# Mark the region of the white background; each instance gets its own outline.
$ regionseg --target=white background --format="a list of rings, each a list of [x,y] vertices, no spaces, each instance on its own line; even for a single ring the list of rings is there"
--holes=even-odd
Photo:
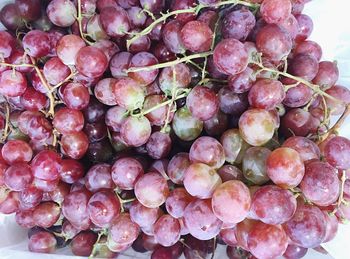
[[[350,81],[350,13],[349,15],[350,3],[346,0],[313,0],[305,6],[304,12],[313,18],[314,24],[314,30],[310,39],[314,40],[322,46],[323,52],[322,60],[337,60],[341,76],[338,83],[348,87],[350,87]],[[32,258],[34,254],[27,252],[26,243],[26,231],[17,226],[13,219],[13,216],[8,216],[0,215],[0,232],[1,236],[0,243],[0,259],[18,259],[16,258],[26,259]],[[330,254],[328,256],[312,251],[307,254],[306,259],[322,259],[331,258],[340,259],[349,258],[350,225],[341,225],[337,237],[331,242],[324,244],[324,246]],[[62,255],[69,254],[68,249],[60,250],[58,255],[52,255],[36,254],[35,257],[39,259],[53,258],[55,259],[62,258]],[[341,130],[341,134],[350,138],[350,119]],[[136,255],[131,251],[118,258],[149,258],[149,256]],[[226,254],[223,247],[219,247],[219,249],[216,253],[216,258],[225,258]],[[9,0],[0,0],[0,8],[8,2],[12,2]],[[64,259],[73,258],[78,258],[66,255]]]

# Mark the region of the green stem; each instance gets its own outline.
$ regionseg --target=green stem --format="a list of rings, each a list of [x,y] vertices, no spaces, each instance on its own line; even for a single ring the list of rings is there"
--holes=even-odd
[[[341,184],[340,193],[336,206],[332,212],[330,213],[333,215],[337,212],[342,203],[345,201],[344,198],[344,193],[345,183],[347,179],[346,174],[346,170],[343,170],[342,173],[341,180]]]
[[[5,127],[3,131],[2,137],[1,138],[1,142],[3,143],[5,142],[7,138],[10,133],[10,110],[9,106],[7,102],[5,102]]]
[[[253,8],[255,9],[259,7],[259,5],[244,1],[234,0],[228,0],[226,1],[221,1],[221,2],[209,5],[200,4],[194,7],[186,9],[177,10],[164,14],[159,18],[155,20],[147,27],[139,33],[132,38],[128,40],[127,41],[127,49],[129,49],[130,45],[137,40],[137,39],[150,33],[153,29],[155,27],[160,23],[164,22],[170,17],[181,14],[190,13],[198,14],[203,8],[217,8],[224,5],[230,5],[228,4],[238,5],[238,4]]]
[[[169,67],[182,63],[187,62],[190,60],[200,58],[206,57],[211,55],[214,53],[211,51],[209,52],[207,52],[199,53],[183,57],[184,58],[177,58],[176,60],[163,63],[156,64],[156,65],[141,67],[132,67],[125,71],[128,73],[132,72],[149,71],[162,68]]]
[[[77,0],[78,10],[78,17],[76,17],[76,19],[78,23],[80,35],[83,40],[89,45],[93,45],[93,42],[92,42],[87,39],[86,39],[84,31],[83,33],[83,28],[82,21],[83,17],[81,5],[81,0]]]
[[[95,255],[97,251],[96,252],[98,245],[99,247],[99,242],[102,236],[103,236],[107,233],[105,232],[107,231],[103,230],[98,233],[98,237],[93,247],[93,249],[91,253],[88,258],[94,258]]]

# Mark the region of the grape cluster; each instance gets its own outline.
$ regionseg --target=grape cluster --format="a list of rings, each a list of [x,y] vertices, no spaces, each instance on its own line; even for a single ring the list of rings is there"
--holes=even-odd
[[[320,245],[333,239],[340,224],[350,219],[350,140],[338,135],[338,130],[350,113],[350,91],[337,83],[339,72],[335,62],[321,61],[322,49],[315,41],[307,40],[313,29],[312,20],[302,12],[306,0],[19,0],[2,7],[0,20],[8,31],[0,31],[0,127],[1,131],[0,176],[0,213],[15,214],[16,223],[29,230],[28,249],[33,252],[52,253],[68,244],[74,255],[112,258],[131,248],[140,253],[150,252],[152,259],[175,259],[183,255],[189,259],[214,257],[217,244],[227,244],[227,257],[269,259],[283,256],[288,259],[302,258],[309,248],[319,249]],[[330,116],[338,116],[337,123],[330,125]]]

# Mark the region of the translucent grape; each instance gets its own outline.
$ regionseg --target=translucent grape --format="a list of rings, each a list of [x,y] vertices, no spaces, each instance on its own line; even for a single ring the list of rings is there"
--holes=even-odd
[[[254,183],[254,184],[261,185],[269,181],[269,177],[267,176],[266,165],[266,161],[271,152],[269,149],[262,147],[252,147],[248,149],[247,150],[243,158],[242,165],[242,170],[245,178]]]

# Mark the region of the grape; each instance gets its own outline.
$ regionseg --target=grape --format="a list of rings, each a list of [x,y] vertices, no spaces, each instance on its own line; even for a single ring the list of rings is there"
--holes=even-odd
[[[132,68],[145,67],[154,65],[158,64],[158,60],[157,59],[153,54],[146,52],[139,52],[132,57],[130,61],[130,67]],[[158,75],[159,69],[153,69],[151,70],[135,72],[130,72],[129,71],[128,76],[136,81],[143,86],[149,85],[150,84],[155,80]]]
[[[129,248],[131,247],[132,243],[132,242],[127,244],[121,245],[113,241],[113,240],[110,236],[110,234],[107,239],[107,248],[111,251],[117,253],[117,252],[121,252],[125,251]]]
[[[79,179],[83,177],[84,173],[84,169],[82,164],[79,162],[75,160],[71,159],[63,159],[61,163],[60,178],[63,181],[67,183],[71,184],[78,181]]]
[[[150,157],[154,159],[160,159],[166,157],[169,153],[171,149],[172,145],[172,142],[170,137],[169,134],[160,132],[161,131],[157,131],[153,133],[152,133],[146,145],[147,152]]]
[[[203,122],[199,120],[193,116],[192,115],[187,107],[182,107],[176,111],[174,118],[173,117],[172,127],[176,135],[182,140],[186,141],[190,141],[195,139],[199,136],[202,131],[203,127]]]
[[[306,105],[311,99],[313,95],[313,93],[312,89],[305,85],[301,83],[300,84],[287,90],[283,103],[285,105],[292,108],[300,107]]]
[[[19,197],[20,207],[26,209],[33,208],[40,204],[41,201],[43,197],[43,191],[40,190],[33,186],[29,186],[19,193]]]
[[[309,249],[298,246],[290,244],[289,244],[284,254],[282,255],[287,259],[297,259],[301,258],[305,256],[308,250]]]
[[[182,42],[181,35],[181,25],[178,21],[174,20],[169,22],[165,24],[163,29],[162,32],[162,38],[165,45],[170,51],[176,54],[184,53],[185,52],[185,48]]]
[[[279,26],[275,24],[269,24],[258,31],[256,38],[256,46],[259,52],[262,52],[263,55],[272,60],[278,61],[282,59],[287,56],[290,52],[292,47],[292,41],[288,34]]]
[[[113,148],[108,140],[101,140],[103,141],[92,143],[90,144],[86,154],[86,157],[91,161],[96,163],[101,162],[106,162],[111,159],[112,159],[113,155]]]
[[[248,188],[241,182],[236,180],[232,180],[224,183],[217,187],[213,194],[212,201],[212,206],[214,214],[221,220],[228,223],[237,223],[243,220],[247,215],[249,211],[251,200]]]
[[[95,47],[103,51],[103,52],[106,56],[109,62],[113,56],[118,52],[120,51],[120,50],[117,44],[109,40],[105,39],[102,39],[98,41],[94,44],[94,48]]]
[[[350,160],[348,154],[350,146],[350,141],[346,138],[338,136],[335,137],[328,141],[324,149],[324,154],[327,161],[328,162],[333,166],[339,169],[344,169],[342,170],[349,169],[350,167]]]
[[[117,78],[120,77],[128,75],[123,71],[127,69],[128,69],[132,56],[132,54],[128,52],[119,52],[113,56],[110,62],[110,69],[113,77]]]
[[[36,58],[40,58],[45,56],[49,54],[51,46],[50,47],[49,37],[48,33],[38,30],[30,30],[23,38],[23,47],[29,55]]]
[[[62,204],[62,212],[66,219],[77,229],[84,230],[89,228],[91,223],[90,220],[88,210],[88,202],[92,194],[86,190],[78,190],[72,192],[66,196]]]
[[[222,223],[214,214],[211,208],[212,204],[211,200],[203,200],[197,199],[199,200],[192,201],[186,208],[184,214],[184,221],[189,230],[191,235],[201,240],[208,240],[218,235],[221,229]]]
[[[28,162],[32,159],[33,153],[33,152],[30,146],[25,142],[21,140],[9,140],[9,141],[5,143],[1,150],[2,158],[10,165],[11,165],[18,162]]]
[[[86,45],[84,41],[79,37],[75,35],[64,35],[58,42],[56,46],[56,50],[58,58],[66,65],[75,65],[76,63],[76,58],[79,51],[81,49]]]
[[[325,91],[328,94],[348,104],[350,103],[350,90],[345,87],[339,85],[335,85]],[[332,115],[340,115],[344,112],[345,108],[344,104],[336,101],[329,98],[326,98],[326,99],[327,106],[330,111]]]
[[[88,231],[84,232],[81,232],[74,237],[71,243],[71,249],[73,254],[77,256],[90,256],[92,252],[94,245],[97,240],[97,236],[94,232]]]
[[[31,166],[34,177],[44,180],[48,180],[51,181],[56,180],[59,176],[59,172],[61,168],[61,164],[60,166],[62,160],[60,156],[54,151],[49,150],[45,150],[40,152],[32,159]]]
[[[194,200],[192,196],[188,194],[186,190],[183,188],[177,188],[170,192],[170,193],[166,200],[166,207],[167,211],[172,217],[177,218],[181,218],[183,217],[184,211],[188,204]]]
[[[315,42],[310,40],[306,40],[298,44],[293,51],[293,54],[297,55],[300,54],[307,54],[313,57],[319,62],[322,56],[322,50],[318,43]],[[320,62],[320,66],[321,68],[321,63],[329,63],[331,62],[323,61],[325,62]]]
[[[63,221],[62,228],[62,232],[65,237],[69,239],[73,239],[80,231],[73,226],[68,220],[64,220],[66,221]]]
[[[259,258],[275,258],[283,255],[287,248],[288,244],[288,239],[286,234],[283,229],[279,226],[268,225],[262,222],[258,222],[249,234],[248,239],[248,246],[251,253],[255,256]]]
[[[239,130],[242,138],[248,143],[253,146],[260,146],[266,143],[273,137],[275,126],[274,120],[272,116],[268,111],[261,109],[251,109],[243,113],[239,120]]]
[[[39,178],[34,178],[33,185],[37,188],[45,192],[49,192],[53,191],[57,188],[59,181],[59,179],[51,180],[53,181],[48,180],[44,180]]]
[[[311,34],[313,30],[313,23],[310,17],[304,14],[299,14],[294,17],[297,19],[299,26],[299,30],[298,34],[296,38],[296,41],[300,42],[303,41],[308,38]]]
[[[248,62],[248,55],[242,43],[235,39],[224,39],[215,47],[213,56],[215,65],[218,70],[223,73],[229,75],[234,75],[239,73],[246,69]]]
[[[26,110],[31,111],[38,111],[44,109],[47,104],[47,99],[45,95],[31,87],[28,87],[21,97],[20,101]]]
[[[21,211],[17,211],[15,217],[16,223],[20,226],[26,228],[31,228],[35,226],[35,223],[33,219],[33,211],[31,210],[19,210]]]
[[[182,184],[183,182],[184,176],[186,171],[190,164],[189,155],[188,153],[180,152],[173,156],[171,160],[169,162],[167,169],[167,173],[172,182],[176,184]]]
[[[31,171],[31,167],[27,164],[22,162],[16,162],[18,163],[12,165],[5,171],[4,178],[4,182],[8,188],[9,188],[14,191],[21,191],[23,190],[31,184],[33,180],[33,176]]]
[[[95,97],[91,97],[89,104],[85,110],[83,111],[84,113],[84,117],[86,122],[91,123],[93,123],[104,119],[105,111],[105,106],[98,101]]]
[[[102,121],[94,123],[87,123],[84,128],[84,132],[87,136],[90,143],[92,143],[100,141],[106,138],[107,136],[107,128],[106,124]]]
[[[174,94],[173,92],[174,88],[185,88],[190,84],[191,80],[191,76],[189,67],[185,64],[180,63],[175,65],[171,67],[167,67],[162,70],[159,76],[159,86],[162,91],[167,95],[170,96]]]
[[[215,115],[208,120],[204,121],[204,127],[207,134],[211,136],[217,136],[222,134],[228,127],[228,116],[221,111],[219,110]]]
[[[63,135],[61,139],[61,147],[65,154],[71,158],[75,159],[79,159],[83,157],[85,154],[87,150],[89,145],[89,141],[88,138],[85,133],[80,131],[81,132],[76,132],[68,134]]]
[[[0,213],[5,214],[11,214],[17,212],[19,208],[19,201],[18,192],[12,191],[11,192],[1,193],[0,208]],[[4,189],[0,191],[2,192],[6,189]]]
[[[325,237],[326,233],[326,222],[325,217],[322,211],[318,207],[310,205],[298,205],[297,209],[292,219],[283,225],[284,230],[293,243],[299,246],[307,248],[313,248],[319,246],[323,241]]]
[[[55,85],[63,81],[69,76],[71,71],[69,67],[62,63],[62,62],[59,58],[55,57],[53,57],[46,62],[43,69],[43,73],[48,83],[52,84],[50,85]]]
[[[298,21],[297,20],[294,15],[290,14],[288,17],[288,18],[281,22],[279,24],[280,27],[287,31],[291,38],[294,40],[298,33],[299,29]]]
[[[164,105],[150,112],[145,115],[152,125],[163,126],[167,117],[168,111],[170,107],[169,105]],[[154,107],[162,103],[168,99],[165,96],[156,94],[158,95],[150,95],[146,97],[143,105],[143,109],[146,110],[152,109]],[[169,115],[169,120],[172,120],[174,113],[172,110]]]
[[[254,81],[254,75],[253,70],[249,67],[248,66],[245,70],[240,73],[236,75],[230,76],[228,79],[228,86],[234,93],[238,94],[246,92],[250,90],[253,85]]]
[[[317,74],[319,67],[319,65],[316,59],[309,55],[305,54],[299,54],[295,56],[294,56],[290,63],[289,62],[288,70],[290,73],[294,75],[305,79],[309,81],[313,79],[314,79]]]
[[[326,222],[326,233],[325,238],[323,241],[323,243],[329,242],[329,241],[333,240],[337,233],[338,229],[338,221],[336,216],[328,214],[327,212],[323,211],[324,216],[325,214]]]
[[[54,225],[57,221],[58,220],[61,213],[61,209],[60,209],[59,205],[53,202],[44,202],[35,207],[35,208],[33,212],[33,219],[37,226],[45,228],[48,228]]]
[[[77,10],[72,2],[63,0],[52,0],[47,7],[46,12],[51,22],[57,26],[63,27],[67,27],[72,25],[74,23],[77,16]]]
[[[300,157],[304,162],[313,159],[320,159],[320,150],[318,146],[312,141],[307,138],[303,137],[296,136],[288,138],[283,144],[283,147],[286,147],[291,148],[295,150],[299,153]]]
[[[222,182],[226,182],[232,180],[238,180],[242,181],[244,179],[242,171],[238,168],[232,165],[225,165],[221,167],[217,172],[222,180]]]
[[[0,54],[1,54],[3,58],[7,58],[11,56],[11,55],[14,51],[15,43],[15,39],[13,38],[11,34],[10,34],[6,31],[0,31],[0,37],[1,41],[0,48]]]
[[[139,202],[143,205],[149,208],[154,208],[158,207],[164,203],[169,193],[169,190],[166,179],[164,179],[159,173],[151,172],[144,175],[139,178],[135,185],[135,195]]]
[[[125,142],[127,145],[136,147],[141,146],[147,142],[151,134],[151,127],[150,123],[146,117],[142,116],[143,117],[131,117],[127,118],[125,122],[122,125],[121,130],[121,134],[122,138]]]
[[[87,207],[90,219],[96,225],[103,228],[108,227],[114,218],[118,217],[120,213],[121,205],[116,195],[111,191],[101,191],[95,193],[89,200]]]
[[[32,235],[29,239],[28,246],[28,250],[32,252],[41,253],[52,253],[56,250],[56,246],[57,242],[56,239],[53,234],[50,233],[45,231],[41,231]]]
[[[9,3],[5,5],[4,5],[0,11],[0,22],[9,30],[24,29],[25,25],[24,21],[19,13],[18,7],[13,3]],[[1,31],[2,34],[6,31]]]
[[[61,133],[62,134],[68,134],[78,132],[82,130],[84,126],[84,119],[83,115],[80,111],[71,109],[64,107],[59,110],[55,115],[54,119],[53,120],[53,125],[57,131]]]
[[[251,214],[258,219],[267,224],[275,225],[282,224],[290,220],[293,216],[295,212],[297,207],[297,203],[296,199],[290,191],[281,188],[277,186],[271,185],[267,185],[258,189],[253,196],[251,210]]]
[[[130,216],[130,215],[126,213],[121,213],[120,216],[113,221],[111,226],[109,230],[110,235],[112,240],[119,245],[123,245],[130,244],[134,241],[135,241],[138,235],[140,230],[139,226],[135,223],[131,221]]]
[[[174,0],[176,1],[172,1],[171,7],[171,11],[182,10],[192,8],[197,4],[195,0]],[[195,19],[195,17],[196,17],[194,13],[182,13],[184,14],[179,14],[176,16],[176,20],[183,24]]]
[[[109,37],[102,27],[100,20],[102,20],[101,19],[99,14],[92,15],[90,19],[86,18],[84,19],[83,17],[82,23],[83,31],[87,33],[90,37],[96,41],[102,40],[104,39],[108,39]],[[77,28],[77,35],[79,35],[79,28]],[[96,44],[93,45],[96,47]]]
[[[226,13],[222,22],[221,32],[224,38],[233,38],[242,41],[244,41],[247,37],[255,25],[255,19],[254,15],[247,9],[244,8],[236,10]]]
[[[338,198],[339,194],[340,184],[338,177],[336,173],[336,169],[332,167],[327,163],[316,161],[305,164],[305,175],[303,179],[300,184],[300,188],[307,199],[319,206],[326,206],[330,205],[335,202]]]
[[[180,238],[180,225],[178,220],[169,215],[163,215],[158,219],[154,225],[154,235],[157,242],[163,246],[168,247],[169,247],[175,244]]]
[[[219,106],[219,100],[215,93],[209,89],[205,87],[201,86],[195,86],[187,97],[186,102],[187,106],[194,117],[198,119],[203,121],[207,120],[211,118],[218,112]]]
[[[151,41],[148,36],[142,35],[144,36],[142,36],[138,38],[130,44],[129,48],[129,52],[133,54],[135,54],[139,52],[148,52],[151,46]],[[135,34],[140,32],[140,30],[139,29],[135,29],[130,32],[131,34]]]
[[[101,164],[97,164],[91,167],[85,176],[85,185],[88,190],[92,192],[94,192],[105,189],[113,189],[114,187],[111,174],[111,166],[108,164],[103,163]]]
[[[284,1],[276,0],[264,0],[261,5],[260,7],[260,11],[263,18],[267,23],[277,23],[277,24],[287,19],[290,14],[291,14],[291,10],[292,6],[290,0],[282,0]]]
[[[165,1],[163,0],[140,0],[140,3],[141,7],[153,13],[157,13],[161,12],[164,7],[165,3]]]
[[[235,235],[235,228],[229,228],[227,229],[222,229],[219,234],[219,236],[225,244],[227,244],[229,248],[230,247],[237,245],[237,241]]]
[[[328,61],[323,61],[319,63],[319,66],[318,71],[316,75],[313,79],[313,83],[317,84],[318,85],[323,89],[329,88],[333,86],[338,80],[339,76],[339,71],[336,63]]]
[[[108,65],[108,61],[106,55],[99,49],[95,47],[91,46],[86,46],[88,47],[82,47],[78,52],[76,55],[75,64],[78,71],[79,72],[85,76],[89,77],[94,78],[100,77],[105,71]]]
[[[220,176],[216,172],[216,171],[207,165],[202,163],[192,163],[186,170],[183,182],[185,188],[190,195],[203,199],[210,198],[213,194],[215,190],[222,182]]]
[[[310,133],[312,125],[312,116],[309,112],[299,108],[297,108],[288,111],[285,116],[282,117],[281,123],[281,127],[280,129],[285,136],[288,137],[292,135],[297,136],[306,136]]]
[[[228,88],[224,87],[219,90],[218,94],[219,100],[219,106],[221,111],[227,114],[234,115],[241,115],[248,107],[248,101],[247,94],[243,93],[244,94],[236,94]]]
[[[339,221],[341,222],[348,221],[350,218],[350,209],[349,211],[350,206],[346,206],[345,204],[341,204],[336,213],[336,215]]]
[[[140,7],[134,6],[127,10],[130,23],[132,28],[138,27],[139,28],[143,28],[146,23],[147,16],[146,13],[144,13]]]
[[[259,79],[252,87],[249,92],[248,98],[249,102],[252,107],[270,110],[274,109],[278,104],[280,104],[285,97],[285,92],[282,83],[279,81],[271,79]]]
[[[266,167],[266,161],[271,152],[269,149],[262,147],[252,147],[248,149],[247,150],[243,158],[242,165],[243,174],[246,179],[254,183],[254,184],[261,185],[269,181],[269,177],[267,176]]]
[[[117,104],[122,107],[128,110],[132,110],[136,109],[141,108],[144,102],[145,96],[145,92],[143,87],[139,85],[137,81],[130,78],[126,77],[118,80],[115,80],[114,84],[110,85],[111,94],[115,97],[110,97],[112,102],[109,103],[109,105],[113,105]],[[116,103],[112,104],[115,99]],[[108,92],[107,95],[108,98]]]
[[[245,219],[245,220],[237,224],[236,229],[235,235],[237,240],[237,245],[245,250],[249,250],[248,245],[248,237],[251,230],[255,228],[255,225],[259,222],[254,220],[249,219]]]
[[[113,106],[117,104],[114,89],[115,91],[114,86],[117,82],[117,80],[113,78],[107,78],[100,80],[95,87],[94,90],[95,97],[102,103],[111,106]]]
[[[27,81],[24,75],[20,72],[13,70],[14,71],[8,70],[6,70],[0,74],[0,94],[1,94],[7,97],[16,97],[20,96],[24,94],[27,88]]]
[[[242,156],[249,147],[249,146],[242,138],[239,133],[238,129],[230,129],[226,131],[225,131],[221,137],[220,141],[224,149],[226,158],[226,162],[232,163],[236,162],[237,163],[241,163],[242,159]]]
[[[123,190],[132,190],[134,187],[136,182],[144,173],[143,167],[142,166],[140,162],[134,158],[130,157],[124,157],[126,158],[121,158],[116,161],[113,165],[111,170],[111,174],[113,181],[117,186],[119,188]]]
[[[153,225],[161,214],[161,212],[159,208],[158,207],[154,208],[149,208],[142,205],[141,203],[136,200],[131,205],[129,211],[131,220],[141,227],[149,227]]]
[[[56,189],[48,193],[51,200],[59,204],[61,204],[63,201],[66,195],[68,195],[70,191],[70,185],[66,183],[60,181],[58,184]]]
[[[300,157],[300,156],[296,150],[290,148],[282,147],[283,148],[278,148],[273,151],[272,152],[267,159],[266,164],[267,174],[270,179],[277,185],[283,188],[292,188],[297,186],[301,181],[304,176],[305,170],[303,162]]]
[[[213,37],[213,33],[209,26],[203,22],[199,21],[189,21],[189,22],[185,24],[181,30],[181,39],[183,44],[186,49],[196,53],[197,52],[204,52],[210,50],[212,43]]]
[[[203,163],[208,165],[211,167],[215,168],[219,168],[223,165],[225,161],[225,157],[224,150],[222,146],[216,139],[209,137],[199,137],[192,145],[189,154],[190,161],[193,163]]]

